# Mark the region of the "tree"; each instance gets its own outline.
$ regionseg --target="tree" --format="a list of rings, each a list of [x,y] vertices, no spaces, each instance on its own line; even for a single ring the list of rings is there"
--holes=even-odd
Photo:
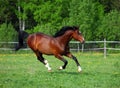
[[[15,24],[16,18],[16,16],[14,12],[16,7],[16,3],[15,5],[16,1],[14,0],[0,0],[0,8],[1,6],[0,11],[0,24],[6,23],[10,23],[11,22],[13,24]]]
[[[35,21],[37,22],[37,26],[35,27],[34,28],[34,32],[39,32],[37,31],[43,32],[49,34],[55,33],[53,32],[60,26],[61,18],[62,20],[61,15],[61,0],[55,0],[53,1],[49,0],[45,2],[41,2],[37,7],[36,5],[36,10],[33,12]]]
[[[0,24],[1,28],[0,30],[4,29],[4,31],[8,31],[6,28],[10,26],[7,26],[10,24],[11,24],[13,28],[10,28],[14,30],[12,31],[19,30],[24,30],[24,29],[31,33],[36,32],[41,32],[52,35],[63,26],[67,26],[65,25],[72,26],[79,26],[81,31],[85,37],[86,40],[103,40],[104,37],[108,39],[109,40],[119,40],[119,30],[120,26],[119,25],[120,21],[119,16],[120,18],[120,1],[118,0],[70,0],[72,1],[66,0],[0,0],[0,7],[1,5],[0,12]],[[3,24],[4,25],[8,25],[4,28]],[[114,33],[114,35],[111,34]],[[113,30],[114,28],[114,32]],[[1,33],[0,35],[1,37]]]
[[[16,19],[17,21],[15,13],[14,12],[14,11],[16,7],[15,3],[17,2],[14,0],[0,0],[0,7],[1,5],[0,12],[0,41],[2,42],[15,41],[15,37],[16,31],[15,32],[16,22],[15,23]]]
[[[120,11],[120,0],[98,0],[103,6],[104,4],[104,9],[105,13],[109,13],[111,10],[115,10]]]
[[[0,25],[0,42],[8,42],[15,41],[17,37],[15,37],[16,35],[16,31],[15,31],[13,26],[10,22],[9,24],[3,23],[5,24]]]
[[[85,1],[81,0],[77,1],[78,0],[72,0],[70,4],[70,15],[69,24],[76,25],[80,26],[80,30],[83,32],[83,36],[84,35],[86,40],[95,40],[96,36],[95,35],[97,31],[97,29],[100,23],[100,19],[103,17],[103,13],[104,13],[102,5],[101,6],[98,2],[94,2],[94,0],[93,1],[91,0],[87,1],[89,0],[83,0]]]
[[[97,38],[99,38],[99,40],[103,40],[103,38],[106,38],[108,40],[115,40],[120,41],[120,13],[118,11],[114,10],[112,10],[112,11],[104,16],[102,21],[101,22],[101,26],[100,24],[99,29],[97,34]]]

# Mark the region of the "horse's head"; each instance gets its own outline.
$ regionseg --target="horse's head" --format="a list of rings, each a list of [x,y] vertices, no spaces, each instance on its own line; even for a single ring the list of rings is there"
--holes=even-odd
[[[80,32],[78,27],[73,27],[74,29],[74,31],[72,35],[73,39],[74,39],[81,42],[82,43],[86,42],[85,41],[83,36],[81,32]]]

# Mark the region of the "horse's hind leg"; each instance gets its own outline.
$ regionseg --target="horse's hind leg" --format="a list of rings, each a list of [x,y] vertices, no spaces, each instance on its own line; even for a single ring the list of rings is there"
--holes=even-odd
[[[49,71],[51,71],[51,67],[49,65],[48,61],[43,58],[42,53],[41,53],[37,51],[36,53],[37,57],[38,60],[43,63],[48,70]]]
[[[62,66],[60,66],[59,70],[65,69],[67,64],[68,64],[68,61],[64,59],[61,55],[56,55],[54,56],[64,62],[64,65]]]

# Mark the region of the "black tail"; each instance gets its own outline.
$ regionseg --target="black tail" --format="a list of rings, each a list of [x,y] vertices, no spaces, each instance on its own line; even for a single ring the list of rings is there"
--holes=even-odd
[[[18,34],[18,43],[15,48],[15,51],[17,51],[21,48],[24,47],[24,41],[29,35],[27,32],[23,31],[19,31]]]

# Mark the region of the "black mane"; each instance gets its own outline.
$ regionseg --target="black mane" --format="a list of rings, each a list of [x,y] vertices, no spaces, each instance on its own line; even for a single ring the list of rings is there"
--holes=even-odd
[[[54,36],[52,37],[57,37],[63,35],[66,31],[71,30],[75,30],[79,28],[74,26],[73,27],[69,26],[65,26],[61,28],[60,31],[56,32]]]

